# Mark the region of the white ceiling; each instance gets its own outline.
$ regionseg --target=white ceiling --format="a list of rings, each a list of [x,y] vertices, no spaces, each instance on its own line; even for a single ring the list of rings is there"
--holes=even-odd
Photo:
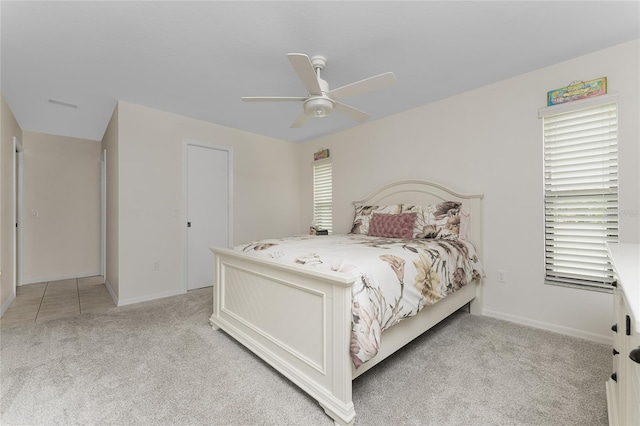
[[[288,62],[286,53],[325,54],[329,61],[322,77],[334,88],[377,74],[393,70],[398,81],[396,85],[381,91],[341,100],[370,114],[374,120],[555,63],[640,37],[640,2],[592,2],[565,1],[458,2],[444,1],[332,2],[327,1],[259,2],[152,2],[18,2],[0,1],[1,27],[1,90],[23,130],[101,140],[117,99],[289,141],[300,142],[358,125],[340,114],[310,120],[300,129],[289,128],[302,109],[299,103],[241,103],[240,96],[306,96],[306,91]],[[49,98],[78,105],[75,109],[47,102]],[[592,79],[600,75],[575,75],[576,79]]]

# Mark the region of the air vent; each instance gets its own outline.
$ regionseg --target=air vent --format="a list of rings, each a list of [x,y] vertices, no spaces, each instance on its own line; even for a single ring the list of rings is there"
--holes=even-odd
[[[62,101],[54,99],[49,98],[48,101],[49,103],[76,109],[78,108],[78,105]]]

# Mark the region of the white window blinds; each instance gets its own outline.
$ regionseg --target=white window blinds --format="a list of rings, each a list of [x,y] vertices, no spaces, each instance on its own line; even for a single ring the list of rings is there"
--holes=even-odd
[[[544,147],[545,240],[546,281],[552,283],[609,288],[613,280],[613,272],[606,249],[606,242],[618,242],[617,102],[605,104],[543,117]]]
[[[331,158],[314,161],[313,166],[313,215],[314,221],[319,229],[325,229],[332,233],[332,167]]]

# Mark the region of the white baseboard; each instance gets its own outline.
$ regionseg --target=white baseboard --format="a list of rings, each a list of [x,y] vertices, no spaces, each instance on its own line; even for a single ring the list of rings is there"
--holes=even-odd
[[[4,315],[15,298],[16,296],[14,292],[9,298],[0,308],[0,318]]]
[[[46,282],[56,281],[70,279],[82,278],[96,276],[101,276],[100,272],[83,272],[85,273],[80,273],[65,275],[56,276],[42,277],[26,280],[19,284],[21,285],[25,285]]]
[[[137,303],[154,300],[177,295],[184,294],[185,292],[181,290],[177,291],[162,293],[154,295],[150,295],[136,298],[126,299],[119,299],[115,292],[106,278],[104,283],[106,288],[113,300],[116,306],[118,307]]]
[[[140,297],[127,299],[120,299],[117,304],[118,307],[138,303],[169,297],[178,295],[185,294],[185,290],[179,290],[177,291],[173,291],[151,295],[148,295]]]
[[[107,290],[110,295],[116,306],[120,306],[118,304],[118,297],[106,278],[105,277],[104,283]]]
[[[601,335],[572,328],[544,322],[501,312],[485,309],[483,311],[483,315],[516,323],[532,327],[546,330],[569,336],[580,338],[590,341],[608,345],[613,345],[613,337]]]
[[[104,283],[106,288],[113,300],[116,306],[122,306],[149,301],[182,294],[186,293],[182,290],[169,292],[135,298],[127,299],[119,299],[115,292],[111,286],[106,278]]]

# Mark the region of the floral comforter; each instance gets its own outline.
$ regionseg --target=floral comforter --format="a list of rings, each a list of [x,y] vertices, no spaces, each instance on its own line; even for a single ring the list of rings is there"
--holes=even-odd
[[[310,267],[355,274],[359,277],[352,289],[352,306],[353,324],[351,342],[351,357],[356,368],[376,355],[380,345],[382,332],[402,320],[416,314],[425,306],[433,304],[477,278],[485,274],[472,244],[463,240],[425,239],[394,239],[355,235],[334,235],[330,236],[303,236],[280,239],[270,239],[237,246],[233,249],[258,257],[276,259],[283,262],[293,262]]]

